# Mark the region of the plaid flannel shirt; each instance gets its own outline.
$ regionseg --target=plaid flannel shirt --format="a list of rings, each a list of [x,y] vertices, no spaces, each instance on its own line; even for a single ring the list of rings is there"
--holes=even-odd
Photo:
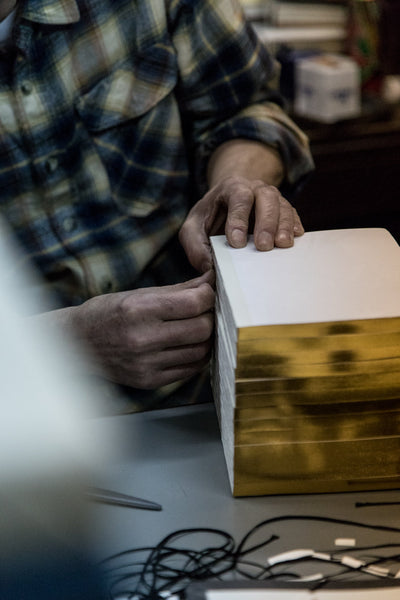
[[[236,0],[45,0],[20,0],[11,49],[0,61],[0,211],[16,233],[28,259],[32,260],[63,304],[76,304],[94,295],[151,284],[170,283],[171,278],[179,281],[179,260],[176,253],[169,263],[160,263],[159,255],[179,228],[192,203],[205,191],[205,170],[208,157],[217,145],[232,138],[241,137],[266,142],[279,150],[287,167],[287,187],[294,186],[312,167],[306,139],[276,104],[277,95],[267,86],[275,66],[246,23]],[[151,275],[162,264],[156,279]]]

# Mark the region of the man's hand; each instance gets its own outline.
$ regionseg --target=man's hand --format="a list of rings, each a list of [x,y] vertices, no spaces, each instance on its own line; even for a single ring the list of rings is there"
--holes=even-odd
[[[191,376],[200,371],[207,363],[212,345],[214,294],[213,287],[213,274],[209,272],[200,277],[182,284],[160,287],[144,288],[132,291],[107,294],[90,299],[80,306],[53,312],[53,319],[63,326],[72,329],[73,334],[93,350],[95,362],[101,367],[100,373],[116,383],[144,389],[153,389]]]
[[[237,249],[247,244],[247,235],[251,230],[254,234],[255,247],[261,251],[267,251],[275,247],[289,247],[293,245],[295,236],[303,235],[304,230],[297,212],[286,199],[284,199],[277,188],[257,179],[252,180],[239,176],[230,176],[217,184],[201,199],[194,205],[180,231],[180,241],[192,265],[201,273],[211,269],[212,262],[208,236],[225,232],[229,244]]]

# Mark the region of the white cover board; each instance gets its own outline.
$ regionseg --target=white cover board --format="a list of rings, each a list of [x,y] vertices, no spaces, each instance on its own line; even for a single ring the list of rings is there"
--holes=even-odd
[[[268,252],[257,252],[251,236],[246,247],[239,249],[230,248],[224,235],[211,237],[211,243],[237,328],[265,325],[309,323],[349,320],[400,317],[400,247],[387,230],[379,228],[364,228],[306,232],[303,236],[296,238],[293,248],[275,248]]]

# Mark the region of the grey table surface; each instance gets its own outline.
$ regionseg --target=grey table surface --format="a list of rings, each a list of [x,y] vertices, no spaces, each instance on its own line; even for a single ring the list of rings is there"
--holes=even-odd
[[[127,415],[121,415],[96,419],[93,424],[93,434],[117,449],[105,464],[102,458],[96,483],[100,486],[160,503],[163,509],[158,512],[95,503],[92,508],[94,546],[97,558],[102,559],[116,553],[142,546],[154,546],[165,536],[179,529],[192,528],[216,528],[228,531],[238,541],[253,527],[263,520],[288,516],[333,518],[389,527],[400,527],[400,505],[388,505],[357,507],[356,502],[388,503],[400,501],[400,494],[397,490],[373,492],[275,496],[232,498],[214,405],[206,404]],[[346,525],[301,519],[283,519],[270,526],[269,531],[280,537],[268,551],[275,553],[297,548],[312,548],[320,550],[332,547],[335,538],[357,536],[356,544],[400,542],[400,534],[353,528]]]

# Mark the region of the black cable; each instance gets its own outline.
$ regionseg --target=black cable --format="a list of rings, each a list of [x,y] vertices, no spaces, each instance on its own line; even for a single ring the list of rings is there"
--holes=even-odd
[[[390,502],[356,502],[355,505],[356,508],[372,507],[387,506],[391,506],[396,505],[400,506],[400,501],[394,501]]]
[[[363,528],[385,532],[400,533],[400,528],[388,526],[366,524],[354,521],[327,517],[311,516],[307,516],[299,515],[301,516],[290,515],[286,516],[274,517],[263,521],[254,526],[242,539],[238,546],[237,551],[240,555],[243,551],[242,549],[250,537],[257,531],[263,527],[283,521],[299,520],[302,521],[312,521],[330,523],[340,525]],[[260,546],[256,545],[246,551],[249,552],[256,550]]]
[[[348,553],[370,552],[386,548],[400,548],[400,542],[341,549],[336,549],[330,553],[325,552],[326,558],[310,555],[269,564],[267,558],[262,561],[250,560],[250,554],[265,548],[280,538],[273,532],[260,541],[254,541],[254,536],[265,528],[282,522],[295,521],[308,521],[400,534],[400,528],[390,526],[370,524],[348,520],[326,517],[303,515],[297,516],[290,515],[270,518],[258,523],[248,531],[236,545],[232,536],[224,530],[209,528],[195,528],[179,530],[167,535],[154,547],[145,547],[121,552],[110,557],[100,564],[107,568],[110,576],[109,593],[110,600],[115,598],[114,594],[124,593],[140,600],[159,600],[161,592],[168,590],[176,594],[183,594],[189,582],[210,579],[224,580],[226,574],[245,580],[302,580],[302,574],[285,568],[290,565],[316,561],[321,561],[334,566],[336,570],[332,575],[322,575],[321,579],[309,584],[315,589],[335,580],[363,574],[379,577],[373,570],[369,573],[367,568],[384,564],[385,562],[399,560],[399,553],[383,557],[374,555],[353,566],[342,562]],[[205,534],[214,536],[217,540],[207,548],[195,549],[186,547],[188,538],[196,538]],[[147,553],[147,558],[134,561],[142,553]],[[122,559],[123,565],[114,564]],[[130,555],[132,562],[126,560]]]

